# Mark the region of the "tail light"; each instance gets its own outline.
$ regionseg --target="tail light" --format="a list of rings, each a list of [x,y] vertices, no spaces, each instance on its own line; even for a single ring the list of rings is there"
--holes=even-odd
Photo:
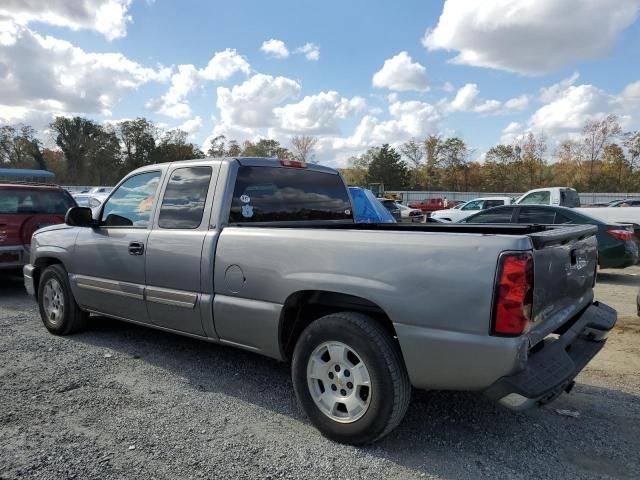
[[[534,272],[533,267],[533,257],[531,253],[511,253],[503,254],[500,259],[499,275],[496,287],[493,317],[492,334],[504,336],[517,336],[522,334],[526,329],[532,317],[533,289]]]
[[[607,233],[613,237],[620,240],[627,241],[628,241],[633,239],[633,233],[627,230],[617,229],[610,229],[612,230],[607,230]]]
[[[280,160],[280,162],[281,166],[293,168],[307,168],[307,164],[304,162],[293,160]]]

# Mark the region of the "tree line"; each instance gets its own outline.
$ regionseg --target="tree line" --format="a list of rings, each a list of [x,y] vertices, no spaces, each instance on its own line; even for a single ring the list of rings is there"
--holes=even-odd
[[[312,161],[316,138],[305,136],[293,136],[291,149],[284,148],[276,140],[262,139],[256,142],[249,141],[242,143],[219,136],[211,141],[207,152],[203,152],[200,147],[189,141],[187,132],[177,129],[163,131],[152,121],[145,118],[102,124],[83,117],[57,117],[49,125],[47,131],[40,134],[29,125],[0,125],[0,167],[47,169],[54,172],[58,183],[70,185],[112,185],[130,171],[148,164],[200,158],[207,156],[263,156]],[[43,144],[43,139],[48,140],[58,148],[51,148]]]
[[[470,160],[475,153],[462,138],[430,135],[422,139],[412,139],[395,147],[386,144],[372,147],[348,160],[348,167],[340,170],[348,184],[365,186],[371,183],[383,183],[388,190],[421,190],[518,192],[549,185],[569,186],[583,192],[596,191],[625,192],[640,191],[640,131],[623,132],[617,117],[612,115],[602,119],[587,122],[579,135],[551,149],[544,135],[528,133],[511,144],[498,144],[489,149],[482,160]],[[220,135],[210,140],[206,151],[188,140],[188,133],[178,129],[163,131],[152,121],[145,118],[102,124],[83,117],[57,117],[41,135],[29,125],[0,125],[0,167],[49,169],[55,173],[57,182],[72,185],[112,185],[131,170],[148,164],[214,156],[258,156],[314,162],[318,138],[304,135],[293,136],[289,148],[270,138],[242,142]],[[47,136],[54,148],[42,145]]]
[[[492,147],[485,153],[483,161],[470,161],[473,152],[462,138],[430,135],[423,139],[412,139],[394,148],[386,144],[379,147],[372,147],[362,154],[349,159],[349,167],[341,170],[348,184],[363,186],[372,183],[384,183],[386,190],[425,190],[505,192],[521,192],[544,186],[569,186],[584,192],[640,192],[640,131],[623,132],[616,116],[611,115],[606,118],[585,123],[579,136],[564,141],[551,152],[546,137],[530,132],[511,144],[499,144]]]

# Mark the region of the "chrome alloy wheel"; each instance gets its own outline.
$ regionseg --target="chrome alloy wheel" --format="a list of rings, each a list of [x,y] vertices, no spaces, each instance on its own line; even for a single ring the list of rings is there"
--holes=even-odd
[[[367,411],[371,401],[372,392],[370,376],[367,367],[355,350],[342,342],[330,341],[319,345],[312,353],[307,364],[307,383],[312,398],[318,408],[328,417],[335,421],[342,423],[351,423],[361,418]]]
[[[63,319],[65,307],[64,300],[64,296],[61,284],[56,278],[50,278],[45,284],[43,292],[43,305],[45,314],[47,318],[45,319],[53,326],[58,326]]]

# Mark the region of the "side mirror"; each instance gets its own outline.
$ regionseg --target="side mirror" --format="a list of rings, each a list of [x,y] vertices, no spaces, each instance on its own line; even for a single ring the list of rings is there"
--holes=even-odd
[[[71,207],[67,212],[65,216],[65,224],[70,226],[87,227],[93,227],[95,224],[93,218],[92,210],[87,207]]]

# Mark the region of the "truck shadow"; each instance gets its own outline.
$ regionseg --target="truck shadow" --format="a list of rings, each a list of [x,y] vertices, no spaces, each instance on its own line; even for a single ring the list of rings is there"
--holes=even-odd
[[[469,392],[415,392],[407,415],[401,426],[377,444],[365,447],[346,447],[355,455],[371,455],[409,469],[415,476],[432,475],[447,478],[459,478],[462,462],[469,478],[496,477],[496,463],[502,472],[512,472],[512,477],[552,478],[563,474],[597,478],[608,475],[618,478],[637,478],[640,462],[636,449],[640,428],[640,398],[620,391],[581,384],[578,378],[578,385],[570,396],[563,396],[550,406],[521,413],[510,412],[487,400],[481,394]],[[300,436],[299,442],[326,442],[311,426],[296,402],[287,365],[243,350],[217,345],[100,317],[92,318],[92,331],[70,337],[74,341],[115,350],[186,379],[192,388],[198,391],[222,393],[290,418],[292,422],[284,422],[285,435]],[[589,442],[607,442],[607,452],[615,451],[618,458],[626,458],[625,462],[616,461],[597,451],[597,443],[593,445],[593,452],[585,448],[585,440]],[[515,450],[530,452],[531,462],[523,474],[522,455],[514,455]],[[581,412],[581,418],[560,416],[555,409],[564,409]],[[314,440],[308,440],[308,435],[318,435]]]
[[[640,286],[640,276],[631,274],[606,272],[599,272],[597,276],[597,283],[607,284],[612,285],[621,285],[636,286]]]

